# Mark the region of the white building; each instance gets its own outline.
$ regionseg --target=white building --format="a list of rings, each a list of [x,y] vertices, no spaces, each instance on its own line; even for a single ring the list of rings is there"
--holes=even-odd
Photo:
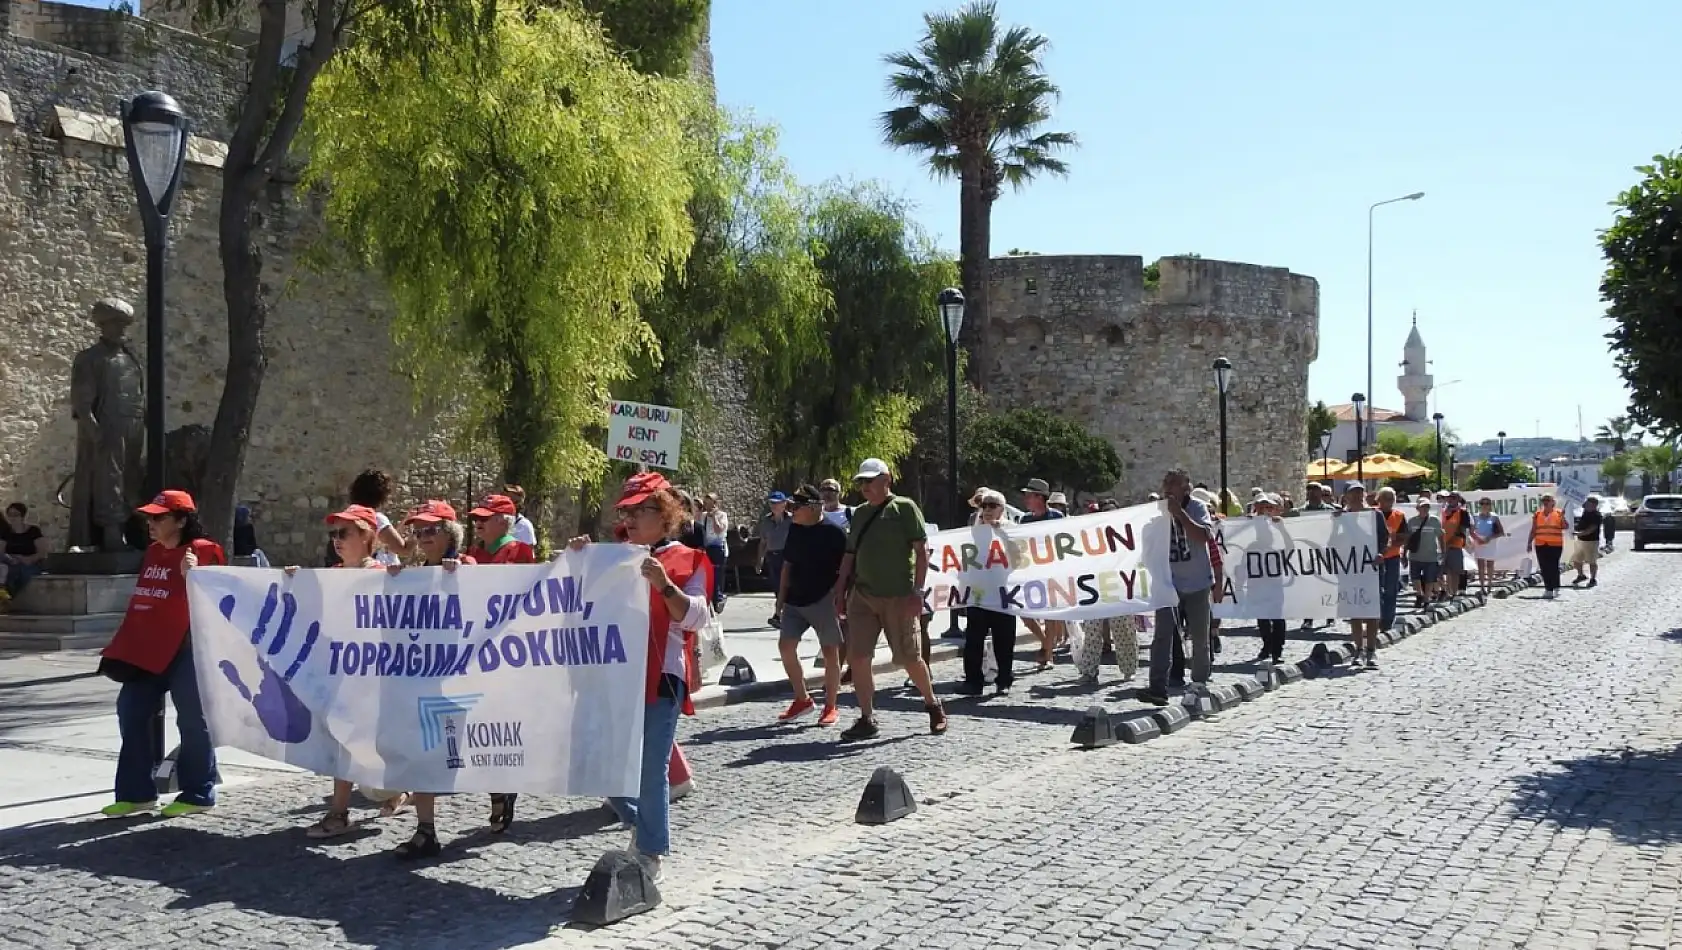
[[[1434,386],[1434,378],[1429,372],[1430,363],[1416,318],[1404,345],[1402,366],[1404,371],[1396,380],[1405,407],[1399,411],[1372,405],[1371,398],[1362,408],[1363,421],[1370,421],[1378,432],[1395,429],[1412,435],[1434,430],[1428,399]],[[1353,461],[1359,455],[1354,406],[1346,402],[1327,406],[1338,418],[1338,426],[1333,431],[1328,456],[1339,461]],[[1365,454],[1373,454],[1375,438],[1365,441]]]

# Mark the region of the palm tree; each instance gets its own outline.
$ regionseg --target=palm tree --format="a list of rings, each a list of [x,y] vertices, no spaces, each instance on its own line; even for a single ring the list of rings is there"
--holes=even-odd
[[[1636,425],[1628,415],[1611,418],[1595,432],[1594,442],[1610,446],[1615,456],[1626,452]]]
[[[1682,463],[1682,454],[1675,444],[1667,442],[1643,447],[1632,454],[1632,460],[1636,468],[1644,474],[1644,480],[1657,486],[1657,492],[1668,493],[1672,490],[1672,475]]]
[[[1629,477],[1635,467],[1628,454],[1618,454],[1603,462],[1600,468],[1600,473],[1604,480],[1605,489],[1610,495],[1622,496]]]
[[[924,14],[926,32],[914,49],[887,55],[884,61],[894,69],[888,80],[891,95],[903,104],[882,114],[881,127],[886,143],[894,147],[922,153],[936,178],[956,177],[960,184],[960,273],[967,304],[962,339],[975,357],[968,365],[972,381],[984,387],[987,368],[988,294],[991,210],[1006,183],[1020,189],[1039,175],[1068,173],[1057,152],[1077,145],[1073,133],[1043,131],[1060,90],[1045,74],[1042,58],[1050,42],[1023,26],[1002,27],[993,0],[974,0],[952,13]]]

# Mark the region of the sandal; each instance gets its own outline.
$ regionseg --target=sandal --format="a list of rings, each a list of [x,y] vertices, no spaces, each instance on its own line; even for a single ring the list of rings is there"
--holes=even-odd
[[[349,819],[349,814],[345,811],[329,811],[320,821],[306,829],[306,836],[312,839],[329,839],[343,836],[354,830],[354,826]]]
[[[402,792],[384,802],[381,806],[379,814],[382,819],[393,817],[402,812],[411,802],[411,795],[406,792]]]
[[[396,847],[393,852],[400,860],[413,860],[434,857],[440,854],[441,846],[431,825],[420,825],[409,840]]]
[[[514,820],[515,804],[517,797],[517,793],[491,793],[491,813],[489,823],[491,833],[498,834],[505,832]]]
[[[936,704],[931,706],[926,706],[925,709],[929,716],[931,734],[938,735],[943,735],[947,732],[948,724],[946,713],[941,705]]]

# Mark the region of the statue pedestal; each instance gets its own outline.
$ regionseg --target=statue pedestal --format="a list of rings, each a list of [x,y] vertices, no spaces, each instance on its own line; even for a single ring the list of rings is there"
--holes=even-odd
[[[73,573],[37,575],[12,603],[9,612],[0,614],[0,650],[55,651],[104,647],[121,622],[138,578],[141,552],[133,552],[133,569],[125,573]],[[60,558],[95,559],[81,562],[78,567],[123,566],[129,552],[112,554],[54,555],[47,560],[50,568]]]
[[[145,552],[138,549],[112,552],[53,553],[47,556],[44,565],[45,575],[111,575],[138,574],[144,562]]]

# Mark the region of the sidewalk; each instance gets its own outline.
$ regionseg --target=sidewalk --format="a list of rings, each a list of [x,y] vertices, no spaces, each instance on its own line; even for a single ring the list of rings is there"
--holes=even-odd
[[[96,674],[97,650],[82,650],[48,654],[0,653],[0,830],[94,814],[110,801],[113,772],[120,742],[114,711],[118,685]],[[711,684],[696,693],[702,707],[718,707],[750,697],[783,696],[787,681],[777,650],[777,633],[766,624],[773,607],[769,594],[751,594],[730,598],[723,615],[727,649],[749,661],[759,681],[756,688],[730,690]],[[225,788],[298,771],[290,766],[227,748],[217,751]],[[820,653],[814,636],[807,634],[799,652],[808,674],[816,672],[814,660]],[[173,707],[168,707],[166,735],[172,748],[176,740]],[[945,618],[936,618],[931,632],[937,635],[945,626]],[[889,659],[885,646],[878,653],[879,664]],[[709,670],[711,683],[716,683],[720,670]]]

